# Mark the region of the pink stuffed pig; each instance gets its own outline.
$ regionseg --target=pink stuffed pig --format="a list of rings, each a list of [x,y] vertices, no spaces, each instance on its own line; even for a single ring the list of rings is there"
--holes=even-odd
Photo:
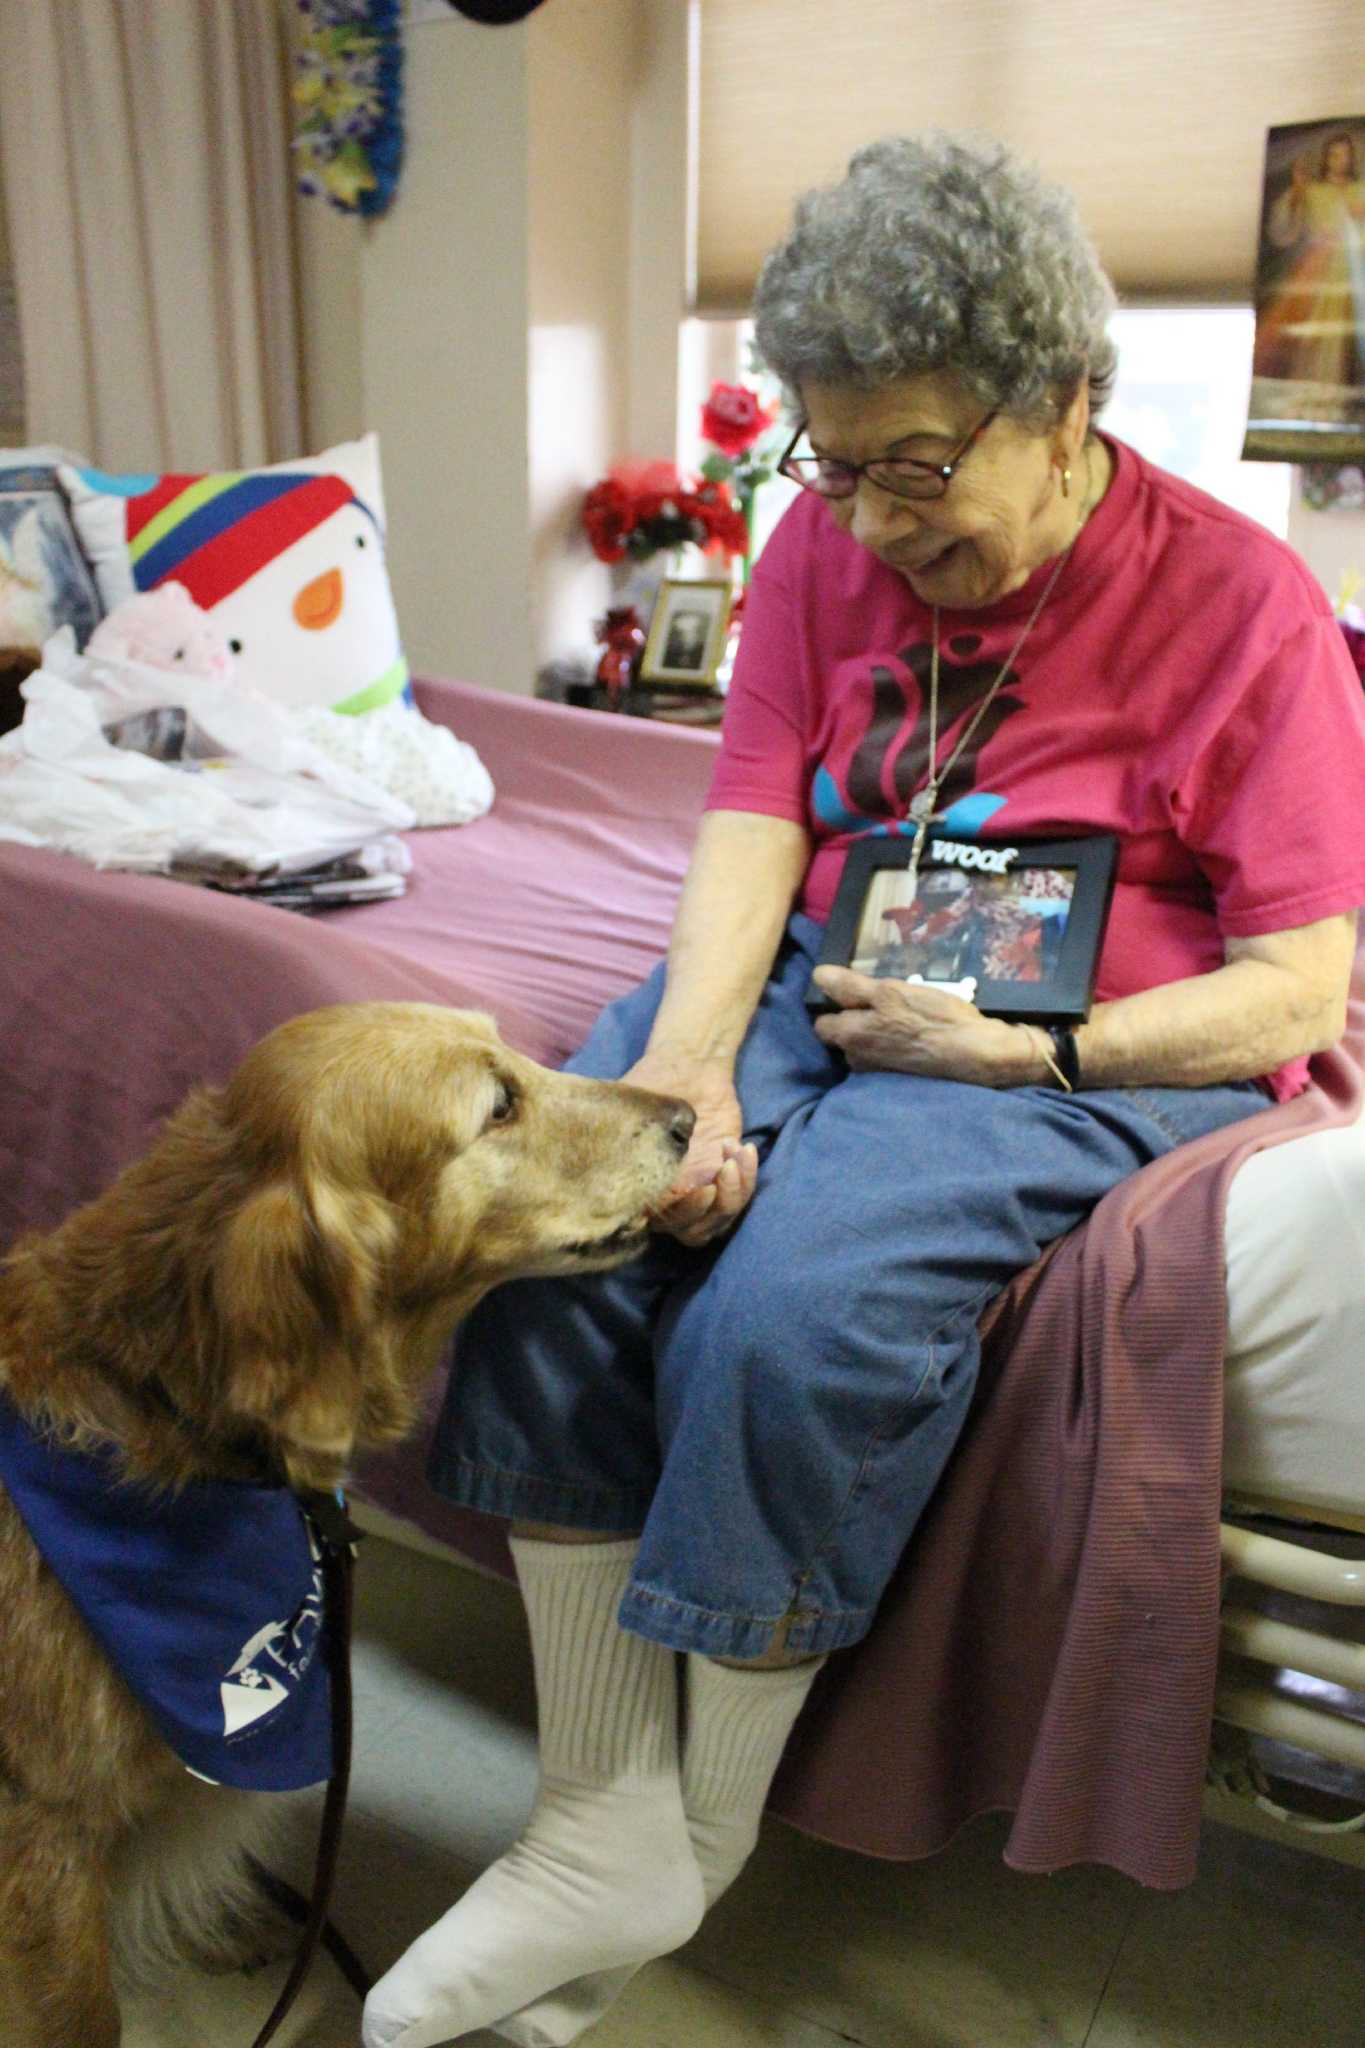
[[[138,663],[158,669],[232,682],[236,664],[227,639],[208,614],[199,607],[182,584],[171,581],[122,601],[98,624],[85,649],[89,656]]]

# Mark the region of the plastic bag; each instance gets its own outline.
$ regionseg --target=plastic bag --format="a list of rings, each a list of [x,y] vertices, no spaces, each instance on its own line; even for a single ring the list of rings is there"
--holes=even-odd
[[[358,773],[335,762],[294,729],[285,709],[239,685],[79,654],[69,627],[45,644],[43,666],[22,685],[26,713],[20,726],[0,739],[0,837],[71,852],[98,865],[167,872],[175,863],[231,863],[250,873],[291,873],[344,855],[416,822],[412,809]],[[129,740],[148,739],[166,759],[136,749]]]

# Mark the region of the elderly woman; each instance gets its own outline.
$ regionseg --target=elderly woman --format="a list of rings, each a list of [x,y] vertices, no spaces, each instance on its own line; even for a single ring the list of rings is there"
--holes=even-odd
[[[1105,328],[1114,298],[1067,200],[998,149],[942,140],[885,142],[859,152],[842,184],[809,196],[759,279],[756,334],[799,423],[784,469],[802,485],[754,575],[718,764],[664,970],[606,1013],[575,1065],[687,1098],[699,1114],[686,1169],[647,1256],[614,1276],[500,1289],[469,1322],[434,1464],[435,1484],[458,1501],[509,1518],[535,1655],[542,1781],[526,1833],[380,1982],[366,2010],[368,2048],[419,2048],[485,2025],[525,2045],[573,2040],[642,1961],[685,1940],[751,1850],[771,1775],[821,1660],[862,1638],[966,1419],[985,1304],[1118,1181],[1183,1141],[1247,1116],[1302,1087],[1308,1055],[1339,1036],[1365,866],[1365,710],[1329,606],[1303,565],[1271,535],[1094,430],[1115,366]],[[835,1012],[813,1024],[804,1000],[846,851],[859,837],[950,810],[955,833],[1119,835],[1121,860],[1091,1015],[1072,1035],[996,1020],[940,989],[820,967]],[[678,1652],[684,1657],[685,1740],[678,1735]]]

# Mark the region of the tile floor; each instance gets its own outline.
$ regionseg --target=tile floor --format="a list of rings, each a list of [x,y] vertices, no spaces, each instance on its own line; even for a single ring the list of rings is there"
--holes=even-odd
[[[1020,1876],[1001,1863],[1002,1821],[980,1821],[936,1860],[894,1867],[831,1849],[772,1823],[746,1873],[683,1952],[647,1968],[589,2038],[595,2048],[1156,2048],[1365,2048],[1365,1874],[1209,1824],[1198,1882],[1178,1896],[1149,1895],[1111,1871],[1078,1868],[1045,1880]],[[517,1596],[512,1589],[372,1537],[362,1551],[356,1664],[357,1742],[353,1795],[334,1918],[371,1969],[380,1971],[516,1833],[532,1795],[531,1675]],[[124,2048],[247,2048],[282,1982],[283,1967],[249,1979],[182,1979],[129,2008]],[[357,2003],[325,1959],[278,2042],[281,2048],[358,2048]],[[310,1834],[303,1824],[295,1880],[305,1872]],[[495,2035],[479,2034],[465,2048],[498,2048]]]

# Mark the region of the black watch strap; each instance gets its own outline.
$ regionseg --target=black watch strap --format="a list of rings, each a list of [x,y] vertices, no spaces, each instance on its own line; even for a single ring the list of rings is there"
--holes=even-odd
[[[1071,1090],[1078,1091],[1082,1086],[1078,1048],[1074,1032],[1069,1026],[1049,1024],[1045,1027],[1052,1042],[1058,1067]]]

